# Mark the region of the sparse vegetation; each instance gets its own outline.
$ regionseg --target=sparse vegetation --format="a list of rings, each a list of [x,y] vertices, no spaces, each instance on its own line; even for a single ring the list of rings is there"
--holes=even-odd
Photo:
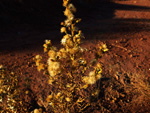
[[[0,111],[2,113],[7,113],[5,112],[14,113],[23,112],[23,113],[28,111],[27,108],[27,104],[20,99],[20,92],[18,82],[18,76],[13,72],[11,72],[1,65],[0,66],[0,105],[2,102],[2,105]]]
[[[44,52],[47,52],[49,57],[46,64],[41,63],[42,57],[38,54],[35,58],[37,68],[39,71],[44,70],[44,74],[48,74],[49,75],[49,79],[48,81],[51,86],[52,84],[53,89],[58,89],[54,91],[52,90],[51,89],[51,93],[47,98],[48,105],[54,110],[51,111],[56,112],[70,113],[71,108],[76,107],[74,106],[78,106],[78,111],[81,112],[88,106],[90,105],[90,101],[89,98],[93,95],[92,93],[84,97],[82,93],[80,92],[86,92],[88,91],[83,91],[90,85],[92,85],[96,83],[101,77],[102,68],[101,64],[97,62],[98,58],[100,58],[104,52],[108,51],[106,44],[101,45],[98,50],[95,54],[95,58],[90,60],[92,61],[91,62],[87,62],[83,55],[84,55],[86,51],[90,51],[85,48],[80,47],[81,41],[81,39],[84,38],[82,31],[77,29],[76,24],[82,19],[76,19],[73,13],[76,12],[76,9],[72,3],[71,4],[69,0],[63,0],[63,5],[65,8],[64,15],[68,18],[63,22],[61,24],[62,26],[60,30],[64,35],[60,43],[64,46],[58,50],[56,47],[52,46],[52,44],[50,40],[45,40],[44,48]],[[98,97],[98,90],[95,90],[94,94]],[[94,66],[93,70],[92,66]],[[89,100],[89,102],[86,101]]]
[[[100,22],[100,28],[97,24],[85,23],[80,28],[89,26],[92,27],[83,32],[88,34],[87,36],[92,37],[88,33],[89,32],[97,39],[84,40],[85,38],[81,30],[76,25],[82,20],[74,16],[76,9],[70,0],[63,0],[63,5],[65,8],[64,15],[66,16],[66,20],[61,23],[60,31],[63,36],[60,42],[60,45],[52,44],[51,40],[45,40],[45,43],[43,44],[44,50],[37,50],[23,51],[19,48],[19,52],[9,52],[4,53],[0,51],[0,113],[81,113],[99,113],[104,112],[109,113],[114,112],[121,113],[127,112],[136,113],[141,112],[145,113],[150,111],[150,69],[149,65],[150,55],[149,49],[150,45],[149,31],[145,31],[148,22],[138,19],[141,15],[139,12],[134,14],[129,11],[120,11],[116,10],[116,17],[110,21],[105,20],[105,22],[100,20],[102,11],[105,17],[105,7],[100,8],[100,13],[94,2],[99,0],[93,0],[91,5],[88,11],[92,10],[89,15],[91,21],[92,19]],[[101,31],[101,22],[104,22],[104,28],[107,32],[100,35],[96,33]],[[120,6],[115,2],[106,2],[110,0],[103,0],[106,6],[109,5]],[[131,1],[112,0],[114,1],[118,1],[122,3],[127,3],[124,7],[128,6],[128,2],[132,4]],[[142,7],[144,10],[142,16],[146,13],[146,18],[150,18],[148,12],[146,12],[146,8]],[[134,17],[138,18],[136,22],[131,21],[128,16]],[[6,7],[2,7],[3,11],[9,12],[15,6],[10,6],[9,10],[4,10]],[[85,11],[91,0],[85,0],[87,4],[84,4]],[[80,1],[72,0],[76,4],[82,5],[83,0]],[[33,11],[36,6],[36,4],[33,9],[29,7],[27,12],[31,10],[34,12],[43,11],[39,10]],[[134,29],[138,31],[138,33],[128,33],[128,27],[130,32]],[[123,16],[120,22],[121,24],[116,25],[116,19],[118,23],[118,19]],[[21,40],[20,37],[25,35],[18,31],[19,38],[15,38]],[[10,47],[10,45],[3,43],[1,47]],[[112,27],[109,29],[115,28],[110,34],[108,27]],[[0,3],[1,6],[6,5],[2,0]],[[50,32],[50,38],[56,35]],[[133,4],[141,4],[144,2],[135,2]],[[23,5],[25,3],[23,0],[19,1]],[[29,38],[30,40],[26,39],[26,41],[36,41]],[[108,40],[103,38],[107,38],[105,37],[114,38]],[[36,49],[40,46],[36,42]],[[92,11],[95,11],[93,15],[90,15]],[[133,22],[137,28],[131,25]],[[45,0],[43,6],[48,2]],[[140,21],[142,25],[136,24]],[[5,42],[2,37],[0,41]],[[41,4],[42,0],[37,1]],[[92,9],[92,5],[94,5],[94,9]],[[18,12],[18,10],[14,10],[14,12]],[[116,37],[120,37],[117,40]],[[19,45],[17,47],[23,47]],[[43,10],[48,10],[44,8]],[[54,41],[59,39],[52,40]],[[150,2],[144,1],[148,3]],[[55,8],[55,6],[51,9]],[[106,22],[108,26],[106,26]],[[113,33],[117,31],[117,33]]]
[[[70,4],[70,0],[63,0],[63,5],[65,8],[64,15],[68,18],[63,22],[61,23],[62,27],[61,26],[60,32],[64,34],[63,39],[62,37],[61,44],[64,46],[58,50],[56,47],[52,46],[51,40],[45,40],[45,44],[43,45],[45,54],[47,52],[49,57],[46,64],[41,63],[42,58],[40,55],[36,55],[35,60],[38,71],[39,71],[43,70],[44,74],[45,74],[49,75],[49,79],[48,82],[52,87],[56,89],[55,91],[51,90],[51,94],[47,97],[47,102],[46,109],[51,109],[51,112],[62,112],[66,113],[67,112],[69,113],[71,109],[69,108],[73,108],[75,111],[75,107],[77,107],[78,111],[81,112],[87,107],[90,106],[90,101],[89,99],[93,96],[98,96],[99,92],[96,88],[95,88],[93,93],[87,95],[87,97],[84,97],[82,93],[87,92],[89,91],[83,91],[90,85],[96,84],[96,80],[97,81],[101,79],[102,65],[96,61],[100,58],[104,52],[108,51],[106,44],[102,44],[99,48],[99,50],[95,53],[95,57],[93,60],[92,58],[90,62],[87,62],[83,55],[88,51],[92,51],[82,47],[80,46],[81,42],[81,39],[84,38],[82,31],[77,28],[76,25],[78,23],[82,20],[80,19],[75,18],[74,14],[76,10],[75,6],[71,3]],[[27,105],[21,101],[19,96],[20,96],[19,88],[17,76],[12,72],[6,71],[1,64],[0,68],[0,72],[1,78],[0,82],[1,87],[0,92],[0,101],[1,103],[5,103],[1,111],[2,112],[29,112],[27,108]],[[42,110],[40,109],[36,109],[32,112],[42,112]]]

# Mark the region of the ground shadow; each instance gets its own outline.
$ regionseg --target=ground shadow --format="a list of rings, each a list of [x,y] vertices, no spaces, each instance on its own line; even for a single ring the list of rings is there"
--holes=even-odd
[[[97,3],[92,5],[90,4],[83,7],[89,7],[87,8],[83,8],[78,15],[78,16],[82,18],[83,21],[82,22],[80,27],[82,28],[85,34],[89,39],[91,38],[87,36],[91,36],[95,34],[104,34],[121,33],[133,33],[143,31],[149,31],[150,29],[150,23],[149,25],[150,20],[149,19],[135,18],[115,18],[115,11],[118,10],[133,11],[137,11],[141,12],[142,11],[146,12],[150,12],[150,7],[148,7],[132,5],[118,4],[112,1],[108,0],[105,0],[101,1],[97,1]],[[80,10],[81,6],[77,5],[79,10]],[[107,39],[107,37],[104,37],[104,39]],[[146,23],[148,24],[145,24]]]
[[[64,20],[63,12],[61,12],[65,9],[61,6],[63,1],[49,0],[44,0],[46,1],[39,0],[35,2],[35,0],[27,0],[25,1],[21,0],[17,1],[5,0],[1,0],[0,5],[0,43],[1,43],[0,47],[0,51],[10,50],[10,51],[14,50],[23,49],[35,49],[42,48],[42,44],[43,44],[45,39],[51,39],[55,43],[60,42],[61,36],[62,36],[59,31],[60,27],[60,22]],[[96,34],[113,33],[124,32],[122,33],[130,32],[149,31],[149,25],[140,24],[138,23],[145,22],[149,22],[150,20],[142,19],[132,19],[128,18],[124,19],[115,19],[115,11],[118,10],[141,11],[150,11],[150,7],[145,7],[141,6],[131,5],[118,4],[110,0],[95,0],[91,3],[80,0],[81,1],[73,1],[77,9],[76,17],[82,18],[82,21],[79,26],[87,37],[87,39],[91,39],[91,36]],[[103,37],[106,39],[108,37]]]

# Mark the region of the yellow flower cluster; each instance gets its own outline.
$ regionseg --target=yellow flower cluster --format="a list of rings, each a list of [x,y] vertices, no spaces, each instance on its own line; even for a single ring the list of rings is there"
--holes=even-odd
[[[110,49],[108,49],[106,44],[103,44],[98,48],[104,52],[108,51]]]
[[[65,48],[61,48],[57,53],[57,57],[60,59],[65,58],[67,58],[67,50],[66,52]]]
[[[46,51],[50,50],[51,46],[52,48],[51,40],[45,40],[45,44],[43,45],[44,49],[44,52],[48,52]]]
[[[73,19],[74,21],[74,17],[73,13],[76,12],[76,9],[73,4],[69,3],[69,0],[63,0],[63,5],[66,9],[65,8],[64,15],[68,18],[64,21],[65,25],[66,26],[68,27],[71,26]]]
[[[61,32],[62,33],[66,33],[67,35],[66,27],[61,27],[60,33]]]
[[[100,47],[99,45],[99,48],[97,52],[98,57],[101,57],[103,54],[104,53],[108,51],[110,49],[108,49],[106,44],[102,43]]]
[[[50,58],[48,60],[48,71],[51,77],[52,76],[53,77],[54,76],[60,73],[61,73],[60,62],[54,61]]]
[[[71,35],[69,34],[67,34],[62,38],[61,43],[63,46],[73,47],[73,41],[71,39]]]
[[[42,57],[39,55],[35,55],[37,56],[33,59],[35,60],[38,71],[42,71],[40,70],[44,69],[44,64],[41,63]]]
[[[90,76],[83,77],[83,81],[87,84],[95,84],[97,80],[99,80],[101,78],[101,74],[102,70],[101,65],[100,66],[99,62],[95,68],[95,70],[90,72],[89,75]]]

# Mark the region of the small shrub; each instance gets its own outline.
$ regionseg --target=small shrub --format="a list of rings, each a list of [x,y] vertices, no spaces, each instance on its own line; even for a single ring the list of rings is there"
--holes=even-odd
[[[48,109],[49,105],[53,112],[61,112],[68,113],[72,110],[76,110],[74,109],[76,106],[79,112],[83,111],[86,107],[90,105],[90,101],[86,101],[91,97],[89,96],[94,96],[98,95],[99,91],[100,90],[94,90],[94,93],[89,94],[91,95],[84,96],[83,92],[85,92],[89,85],[91,85],[95,84],[97,80],[101,79],[102,68],[101,64],[97,62],[98,58],[100,58],[104,52],[108,51],[106,44],[101,45],[97,51],[95,55],[95,59],[91,59],[91,62],[87,62],[87,61],[84,57],[84,55],[88,50],[80,46],[81,42],[81,39],[85,38],[82,32],[82,31],[77,28],[76,25],[78,23],[82,20],[81,19],[75,18],[74,14],[72,14],[76,12],[76,9],[72,3],[70,3],[70,0],[63,0],[63,5],[65,8],[64,15],[67,17],[65,21],[61,22],[62,28],[61,26],[60,32],[64,34],[63,38],[61,40],[62,48],[58,49],[52,45],[51,40],[45,40],[44,48],[44,52],[48,54],[49,57],[47,61],[47,64],[44,64],[40,61],[42,61],[42,57],[38,54],[35,58],[36,65],[38,70],[39,71],[43,70],[44,74],[45,74],[49,75],[49,79],[48,82],[52,87],[51,94],[47,97],[47,101],[48,105],[47,107]],[[90,70],[93,69],[92,71]]]
[[[1,65],[0,66],[0,109],[1,107],[0,112],[3,113],[7,113],[5,112],[14,113],[19,113],[17,112],[23,113],[27,112],[27,106],[20,98],[20,92],[18,82],[18,76],[13,73],[15,72],[11,72],[5,68]]]

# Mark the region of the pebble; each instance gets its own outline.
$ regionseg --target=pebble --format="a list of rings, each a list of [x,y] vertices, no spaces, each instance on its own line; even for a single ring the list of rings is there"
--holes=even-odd
[[[112,100],[113,103],[115,103],[115,100]]]
[[[134,57],[132,56],[134,55],[130,54],[130,58]]]

